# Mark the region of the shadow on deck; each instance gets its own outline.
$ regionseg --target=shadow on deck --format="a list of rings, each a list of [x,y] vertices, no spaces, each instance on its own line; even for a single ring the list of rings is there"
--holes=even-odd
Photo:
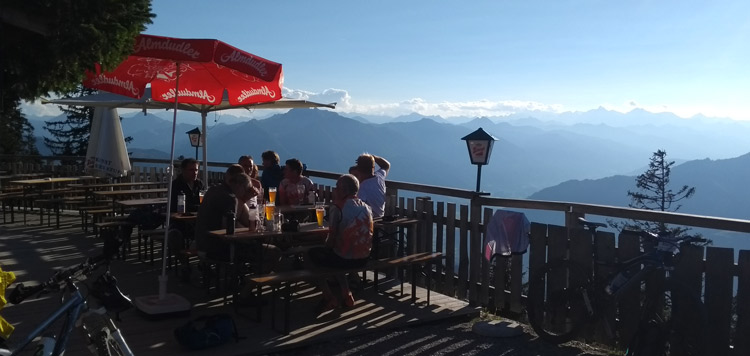
[[[479,311],[465,302],[432,292],[429,305],[426,305],[426,289],[417,288],[417,305],[410,304],[411,285],[405,283],[403,296],[396,280],[381,282],[378,294],[370,287],[355,296],[358,303],[352,308],[340,309],[318,316],[314,310],[320,294],[306,284],[296,289],[297,298],[292,302],[290,335],[284,335],[271,328],[270,308],[265,307],[262,322],[256,322],[241,315],[255,316],[255,309],[242,309],[239,316],[231,305],[223,305],[222,298],[215,293],[208,295],[199,285],[196,272],[189,283],[179,281],[173,271],[169,271],[169,292],[178,294],[188,299],[194,305],[190,316],[155,321],[147,320],[135,310],[126,311],[121,316],[122,321],[118,324],[136,355],[175,355],[179,354],[204,355],[252,355],[273,353],[322,342],[407,326],[438,322],[449,318],[478,316]],[[62,216],[61,229],[38,225],[38,220],[25,226],[21,223],[0,225],[0,265],[4,270],[16,272],[17,281],[29,285],[39,283],[51,276],[55,268],[73,265],[100,253],[101,241],[80,229],[78,216]],[[190,351],[180,348],[173,336],[173,330],[194,317],[224,312],[234,315],[242,340],[203,351]],[[120,283],[120,288],[131,297],[156,294],[158,290],[157,277],[161,270],[161,261],[157,260],[154,265],[137,259],[137,246],[134,231],[133,250],[126,261],[114,260],[110,268]],[[19,305],[8,305],[2,312],[3,317],[17,327],[10,341],[22,338],[59,306],[59,294],[47,294],[35,299],[29,299]],[[75,332],[68,346],[68,355],[88,354],[80,335]],[[277,308],[277,327],[281,329],[281,308]],[[52,331],[58,331],[56,324]]]

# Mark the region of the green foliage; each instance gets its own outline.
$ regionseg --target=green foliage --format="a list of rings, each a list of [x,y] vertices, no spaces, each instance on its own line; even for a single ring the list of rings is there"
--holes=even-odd
[[[86,156],[91,128],[94,115],[94,107],[64,106],[57,106],[67,115],[65,120],[45,121],[45,129],[51,134],[52,138],[44,138],[44,143],[51,151],[53,155],[70,156]],[[96,90],[90,89],[79,85],[76,91],[65,97],[76,97],[94,94]],[[127,144],[132,141],[133,137],[124,138]]]
[[[10,92],[22,99],[33,100],[50,92],[65,93],[73,91],[82,80],[86,69],[93,70],[96,63],[101,63],[105,69],[112,69],[124,59],[132,50],[135,38],[155,16],[151,11],[150,0],[121,1],[117,0],[28,0],[24,1],[3,1],[1,10],[18,21],[0,22],[0,30],[3,34],[0,43],[0,66],[3,70],[0,90]]]
[[[636,178],[636,191],[628,191],[628,196],[632,199],[628,207],[640,209],[677,212],[682,205],[676,203],[693,196],[696,188],[685,185],[675,192],[669,187],[671,168],[675,162],[666,160],[667,151],[659,150],[651,156],[648,169]],[[610,225],[615,227],[655,232],[662,231],[671,231],[679,235],[688,230],[687,228],[675,227],[670,228],[666,224],[646,221],[639,221],[633,220],[633,223],[619,224],[610,221]]]
[[[11,93],[2,92],[0,96],[0,154],[27,155],[38,155],[39,153],[35,146],[34,128],[20,111],[20,99],[9,94]]]
[[[51,121],[45,121],[45,129],[51,134],[51,138],[44,138],[44,143],[51,151],[53,155],[74,156],[85,156],[86,154],[90,133],[91,123],[93,119],[94,111],[94,107],[58,106],[67,116],[65,120]],[[74,96],[90,95],[97,91],[80,86]]]

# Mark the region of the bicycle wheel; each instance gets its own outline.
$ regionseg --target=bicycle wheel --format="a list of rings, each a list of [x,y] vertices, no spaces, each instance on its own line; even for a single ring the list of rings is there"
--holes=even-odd
[[[638,330],[629,344],[626,352],[626,356],[671,356],[675,355],[698,356],[706,356],[705,331],[707,315],[702,301],[679,284],[667,279],[661,289],[647,298],[643,304],[644,314],[641,319]]]
[[[527,307],[529,322],[539,337],[548,342],[557,344],[573,340],[593,314],[592,297],[592,284],[587,269],[578,264],[568,261],[558,261],[552,263],[534,275],[530,280]]]

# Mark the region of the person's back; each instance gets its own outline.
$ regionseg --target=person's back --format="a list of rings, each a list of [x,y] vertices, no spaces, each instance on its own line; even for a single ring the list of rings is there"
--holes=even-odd
[[[386,188],[385,180],[390,168],[390,163],[384,158],[369,154],[364,154],[358,157],[356,166],[352,168],[359,172],[357,177],[360,181],[358,197],[371,207],[373,217],[378,218],[384,216]],[[380,168],[375,170],[375,164]]]
[[[334,205],[331,209],[331,219],[332,223],[337,225],[333,232],[336,234],[333,247],[334,252],[339,256],[346,259],[363,259],[369,257],[372,246],[373,224],[373,219],[370,207],[360,199],[355,197],[346,200],[341,211]]]
[[[199,209],[195,227],[196,239],[196,246],[199,251],[206,252],[210,251],[213,244],[207,232],[224,228],[224,220],[228,212],[234,213],[236,208],[236,200],[229,186],[224,183],[220,185],[212,187],[205,193],[204,200]]]

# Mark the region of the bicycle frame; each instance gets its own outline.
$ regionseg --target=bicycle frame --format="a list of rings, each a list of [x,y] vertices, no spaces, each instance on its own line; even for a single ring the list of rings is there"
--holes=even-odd
[[[54,312],[35,329],[21,341],[15,349],[11,350],[9,355],[17,355],[37,337],[42,335],[42,333],[63,316],[66,314],[67,318],[56,340],[52,355],[55,356],[62,354],[65,350],[70,334],[74,328],[76,322],[83,311],[87,307],[86,300],[72,281],[68,281],[68,288],[73,288],[75,292],[71,294],[71,296],[59,309]]]
[[[636,273],[628,277],[626,281],[612,296],[615,300],[619,300],[624,292],[629,290],[633,285],[642,281],[655,271],[660,269],[667,270],[664,265],[662,257],[656,252],[641,254],[621,263],[616,263],[616,272],[611,277],[607,279],[607,284],[611,283],[612,279],[618,274],[629,270],[635,266],[644,265]]]

